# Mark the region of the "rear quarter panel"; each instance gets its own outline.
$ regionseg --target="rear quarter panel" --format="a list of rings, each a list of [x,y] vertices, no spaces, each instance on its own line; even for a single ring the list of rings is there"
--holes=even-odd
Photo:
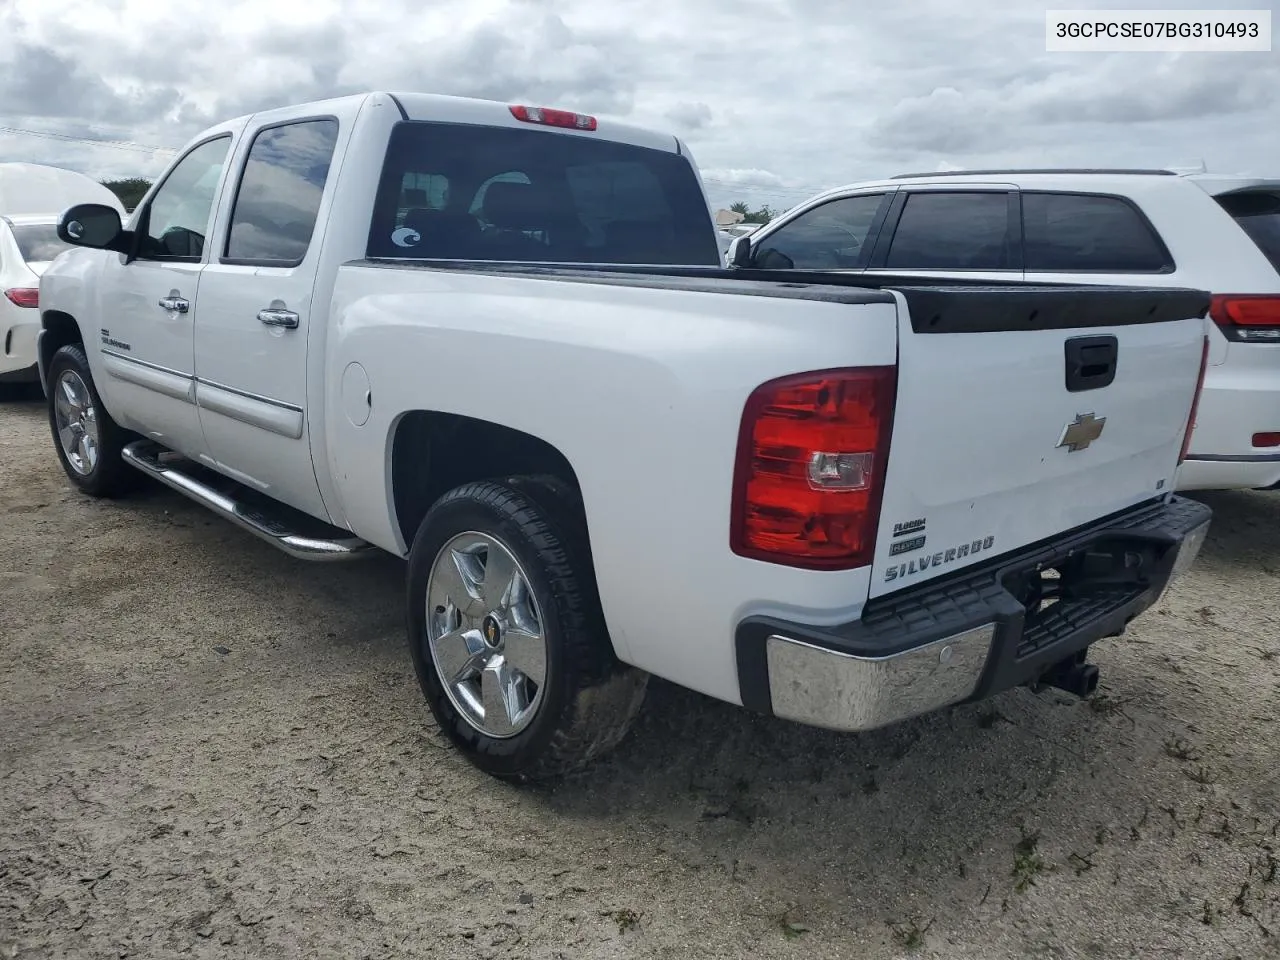
[[[896,309],[893,303],[847,304],[350,264],[338,271],[325,376],[328,463],[352,531],[400,555],[407,549],[391,505],[391,439],[400,416],[415,409],[456,413],[504,425],[540,437],[567,456],[581,487],[604,611],[617,654],[625,661],[721,699],[740,703],[733,649],[733,628],[745,615],[771,614],[814,623],[836,623],[858,614],[868,594],[870,571],[813,572],[737,557],[729,548],[730,497],[741,413],[750,391],[765,381],[792,373],[839,366],[893,364],[896,356]],[[351,362],[367,372],[372,400],[368,421],[359,427],[346,415],[339,383]]]

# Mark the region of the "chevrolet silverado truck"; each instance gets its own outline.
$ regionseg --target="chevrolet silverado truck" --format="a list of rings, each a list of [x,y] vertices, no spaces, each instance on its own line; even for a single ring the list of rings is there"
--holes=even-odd
[[[777,717],[840,731],[862,731],[1025,684],[1090,694],[1098,679],[1088,646],[1122,632],[1196,556],[1211,511],[1172,492],[1204,371],[1208,296],[1203,291],[852,277],[724,267],[697,167],[680,139],[570,111],[418,94],[372,93],[245,116],[208,129],[183,149],[125,225],[112,208],[81,204],[62,213],[58,234],[73,247],[42,274],[38,354],[55,451],[71,483],[90,496],[119,496],[150,476],[303,560],[344,560],[380,549],[405,558],[408,649],[438,726],[485,772],[519,781],[573,770],[618,744],[639,708],[650,674]]]

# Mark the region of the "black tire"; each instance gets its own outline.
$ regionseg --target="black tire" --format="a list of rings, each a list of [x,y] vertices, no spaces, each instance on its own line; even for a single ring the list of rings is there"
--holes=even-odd
[[[616,660],[608,634],[595,584],[584,522],[566,486],[545,478],[516,478],[468,483],[445,494],[427,513],[412,544],[407,577],[409,646],[422,690],[441,729],[476,766],[495,777],[517,781],[546,779],[579,769],[616,746],[624,738],[642,703],[649,675]],[[541,616],[546,645],[546,679],[532,720],[516,735],[500,739],[480,731],[455,707],[437,671],[427,641],[427,582],[437,555],[455,536],[471,530],[497,540],[513,554],[524,571]]]
[[[121,496],[136,488],[143,476],[123,461],[121,454],[122,448],[136,437],[116,424],[103,405],[96,389],[85,353],[79,344],[70,344],[57,350],[50,362],[47,374],[48,391],[47,409],[54,446],[67,477],[81,491],[91,496],[106,498]],[[68,371],[73,371],[87,388],[98,430],[98,456],[93,468],[83,474],[73,466],[60,438],[57,417],[58,389],[61,376]]]

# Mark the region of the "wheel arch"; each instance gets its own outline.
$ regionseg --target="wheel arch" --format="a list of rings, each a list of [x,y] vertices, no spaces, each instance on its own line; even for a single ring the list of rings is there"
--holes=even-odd
[[[41,319],[41,330],[38,336],[37,347],[37,360],[39,373],[44,391],[48,394],[47,375],[48,367],[54,355],[61,347],[76,343],[84,345],[83,334],[75,317],[63,311],[49,309],[42,312]]]
[[[389,452],[388,493],[395,526],[406,547],[411,544],[424,515],[444,493],[467,482],[544,474],[558,479],[571,490],[582,522],[586,524],[578,477],[567,457],[555,446],[542,438],[498,423],[457,414],[419,409],[402,412],[392,423],[388,442]]]

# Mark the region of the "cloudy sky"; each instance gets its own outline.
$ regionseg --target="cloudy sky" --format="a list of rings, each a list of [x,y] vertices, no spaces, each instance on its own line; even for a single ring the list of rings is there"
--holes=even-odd
[[[56,163],[101,177],[157,174],[172,150],[210,122],[268,107],[370,89],[439,92],[574,108],[680,132],[693,147],[716,206],[740,199],[784,208],[823,188],[855,180],[950,165],[1170,165],[1204,160],[1210,171],[1280,173],[1280,53],[1045,53],[1044,7],[1133,9],[1141,0],[1116,3],[928,0],[399,0],[192,0],[0,0],[0,159]],[[1161,0],[1152,7],[1272,8],[1277,1]],[[128,142],[110,147],[67,138]]]

